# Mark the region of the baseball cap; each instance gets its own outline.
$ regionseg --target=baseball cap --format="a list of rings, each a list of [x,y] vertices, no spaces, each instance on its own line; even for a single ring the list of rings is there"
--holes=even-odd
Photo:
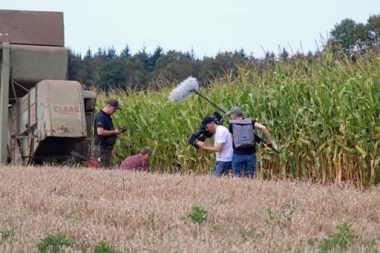
[[[106,104],[110,105],[114,107],[115,107],[116,110],[121,110],[120,105],[119,107],[119,103],[118,101],[114,99],[111,99],[107,101]]]
[[[202,125],[200,126],[205,127],[206,127],[206,125],[212,122],[214,122],[214,118],[212,118],[212,117],[208,115],[204,117],[202,121]]]
[[[233,113],[238,114],[236,115],[241,115],[242,113],[241,108],[236,106],[233,107],[227,112],[226,113],[227,116],[229,116]]]

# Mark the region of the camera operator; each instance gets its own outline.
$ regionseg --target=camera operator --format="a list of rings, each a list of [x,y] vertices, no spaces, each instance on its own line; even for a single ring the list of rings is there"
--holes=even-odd
[[[116,111],[121,109],[117,100],[112,99],[108,100],[102,110],[95,116],[94,123],[94,142],[93,153],[98,162],[98,168],[103,169],[110,169],[110,162],[112,154],[113,147],[116,142],[116,137],[126,129],[115,129],[111,117]]]
[[[203,118],[201,128],[203,128],[207,131],[214,134],[214,145],[207,142],[197,141],[196,144],[201,148],[216,153],[216,161],[212,173],[213,176],[221,176],[227,173],[232,166],[232,152],[233,154],[232,142],[229,131],[226,127],[216,124],[215,120],[212,116],[207,116]]]

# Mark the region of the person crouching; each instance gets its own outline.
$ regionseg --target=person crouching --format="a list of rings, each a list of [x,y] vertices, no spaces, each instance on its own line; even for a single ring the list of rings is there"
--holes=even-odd
[[[124,170],[143,171],[150,171],[149,161],[152,152],[150,147],[145,147],[140,150],[139,154],[130,156],[125,159],[120,166],[120,169]]]

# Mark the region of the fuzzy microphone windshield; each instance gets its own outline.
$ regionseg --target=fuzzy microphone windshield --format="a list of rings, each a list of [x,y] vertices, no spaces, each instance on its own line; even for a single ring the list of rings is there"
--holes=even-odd
[[[182,101],[188,97],[192,92],[196,92],[198,90],[199,86],[198,82],[196,78],[190,76],[179,84],[176,88],[172,90],[169,96],[169,100],[175,103],[181,102]]]

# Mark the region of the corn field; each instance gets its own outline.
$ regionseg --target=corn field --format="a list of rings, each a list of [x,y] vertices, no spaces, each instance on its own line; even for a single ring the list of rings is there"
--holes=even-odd
[[[275,64],[271,64],[262,72],[241,67],[237,78],[227,72],[224,77],[212,81],[208,89],[201,88],[199,92],[225,111],[236,105],[241,107],[246,117],[250,116],[268,127],[280,154],[278,155],[260,143],[257,148],[258,163],[256,170],[256,178],[277,180],[286,178],[304,180],[321,183],[331,183],[343,181],[353,182],[358,188],[379,184],[380,180],[379,155],[380,127],[380,58],[374,54],[368,54],[355,62],[348,58],[336,59],[332,53],[325,53],[312,62],[302,57],[291,63],[281,61]],[[188,136],[198,129],[202,119],[206,114],[210,114],[217,109],[195,93],[182,102],[175,104],[168,100],[168,96],[175,84],[158,91],[149,90],[140,92],[126,91],[114,91],[108,94],[100,93],[96,108],[100,110],[107,98],[117,98],[123,109],[112,116],[116,127],[126,126],[128,130],[119,137],[114,151],[113,162],[116,166],[126,157],[137,152],[144,146],[149,146],[154,150],[150,166],[157,172],[173,172],[177,171],[176,162],[182,165],[181,173],[209,174],[214,161],[214,153],[196,149],[187,143]],[[224,114],[224,125],[228,127],[228,118]],[[264,136],[258,130],[257,135]]]

